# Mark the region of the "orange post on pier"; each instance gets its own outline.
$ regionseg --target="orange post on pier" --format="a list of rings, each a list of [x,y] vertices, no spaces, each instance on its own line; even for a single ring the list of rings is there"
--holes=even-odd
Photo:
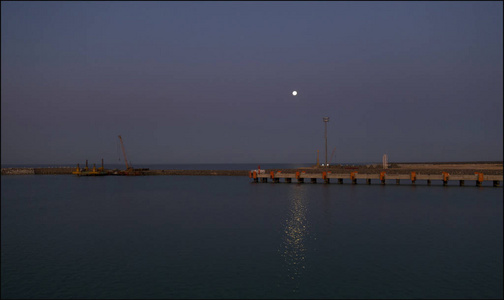
[[[380,180],[382,184],[385,184],[385,176],[386,172],[380,172]]]
[[[443,185],[447,185],[447,183],[449,179],[449,173],[445,172],[442,172],[443,178]]]
[[[351,172],[350,175],[350,179],[351,177],[352,184],[356,184],[356,179],[355,175],[359,172]]]
[[[476,186],[481,186],[482,181],[483,183],[484,178],[484,174],[480,172],[475,172],[475,175],[478,175],[478,177],[476,181]]]
[[[415,183],[416,179],[416,172],[411,172],[411,180],[413,184]]]

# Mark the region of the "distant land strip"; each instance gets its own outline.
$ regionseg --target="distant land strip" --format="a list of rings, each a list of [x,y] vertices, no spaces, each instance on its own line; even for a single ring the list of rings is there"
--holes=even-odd
[[[326,171],[342,174],[356,172],[363,174],[378,174],[382,172],[389,174],[409,174],[414,171],[420,174],[439,174],[443,172],[447,172],[454,175],[471,175],[476,172],[480,172],[489,175],[503,175],[503,161],[480,162],[475,161],[473,162],[434,162],[420,163],[416,162],[406,163],[389,163],[387,168],[383,168],[383,164],[353,165],[332,165],[328,167],[306,167],[294,169],[284,169],[278,168],[264,169],[267,173],[272,172],[293,173],[300,171],[307,173],[320,173]],[[178,175],[201,176],[249,176],[250,170],[190,170],[169,169],[165,170],[143,170],[141,175]],[[1,168],[1,175],[62,175],[71,174],[76,169],[72,167],[54,167],[52,168]]]

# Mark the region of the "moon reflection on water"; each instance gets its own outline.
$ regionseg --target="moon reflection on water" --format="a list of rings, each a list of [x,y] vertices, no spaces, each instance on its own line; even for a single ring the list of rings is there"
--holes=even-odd
[[[296,291],[299,287],[297,279],[302,275],[306,268],[305,256],[306,248],[305,244],[308,233],[308,227],[306,215],[307,209],[307,200],[304,196],[304,189],[300,186],[294,186],[293,189],[290,206],[284,226],[284,233],[282,241],[282,255],[284,259],[288,276],[287,280],[290,284],[294,284],[294,291]]]

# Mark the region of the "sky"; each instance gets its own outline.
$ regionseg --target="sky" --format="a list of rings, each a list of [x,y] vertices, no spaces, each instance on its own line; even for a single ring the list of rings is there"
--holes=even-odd
[[[324,116],[330,118],[327,124],[327,152],[331,163],[381,162],[384,153],[390,162],[470,161],[494,161],[503,159],[503,2],[466,1],[434,2],[401,1],[383,2],[306,2],[302,1],[218,2],[129,2],[17,2],[1,1],[1,164],[75,164],[89,159],[90,163],[115,162],[123,159],[118,136],[122,136],[128,160],[136,165],[166,163],[315,163],[318,149],[321,163],[325,160]]]

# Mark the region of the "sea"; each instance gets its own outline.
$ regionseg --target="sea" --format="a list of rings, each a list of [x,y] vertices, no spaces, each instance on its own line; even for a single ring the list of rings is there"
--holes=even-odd
[[[129,176],[78,177],[71,175],[2,175],[1,180],[1,299],[93,299],[220,298],[244,299],[251,298],[286,299],[416,298],[503,299],[503,187],[477,186],[466,182],[466,186],[434,184],[391,184],[285,183],[255,183],[246,176]],[[175,165],[173,169],[231,169],[231,165]],[[262,169],[296,167],[300,165],[260,165]],[[236,169],[256,169],[257,163],[232,166]]]

